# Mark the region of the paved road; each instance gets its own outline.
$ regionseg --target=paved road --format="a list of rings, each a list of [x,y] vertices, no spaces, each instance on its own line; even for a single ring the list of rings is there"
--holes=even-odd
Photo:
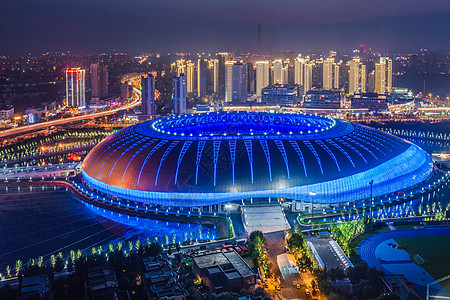
[[[67,118],[60,119],[26,126],[23,126],[11,129],[5,130],[0,132],[0,138],[8,137],[9,136],[37,130],[43,129],[50,126],[63,125],[71,122],[83,120],[96,118],[113,114],[117,112],[122,110],[126,110],[132,108],[141,104],[140,97],[140,91],[137,89],[135,89],[135,100],[131,103],[112,110],[100,112],[78,116]]]
[[[277,255],[285,253],[285,248],[284,231],[275,232],[267,233],[265,235],[267,242],[267,248],[269,256],[269,260],[272,265],[272,272],[276,278],[280,278],[283,288],[279,291],[269,290],[269,293],[272,297],[276,294],[280,294],[284,297],[288,299],[305,299],[305,288],[303,284],[301,290],[291,285],[286,284],[284,280],[281,275],[281,272],[278,266],[277,261]]]

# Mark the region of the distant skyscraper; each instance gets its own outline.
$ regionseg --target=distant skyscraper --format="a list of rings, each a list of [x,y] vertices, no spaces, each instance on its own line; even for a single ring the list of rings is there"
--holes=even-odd
[[[198,60],[197,77],[197,89],[198,97],[203,99],[206,95],[206,80],[207,64],[205,60],[204,59],[200,59]]]
[[[385,65],[382,63],[376,63],[375,66],[375,93],[382,94],[386,93],[385,92],[386,86],[386,81],[385,83],[386,78],[386,74]]]
[[[225,69],[225,65],[227,61],[231,61],[234,57],[234,53],[222,52],[217,54],[219,61],[219,72],[218,76],[219,80],[219,96],[221,97],[225,97],[226,99],[225,92],[225,84],[226,78]]]
[[[181,59],[176,61],[177,67],[177,76],[180,76],[182,74],[186,74],[186,61],[183,59]]]
[[[354,58],[354,59],[348,62],[349,68],[349,88],[348,90],[349,94],[354,94],[360,91],[364,93],[366,89],[366,66],[361,63],[359,58]]]
[[[186,68],[187,70],[186,77],[187,89],[186,87],[187,93],[193,93],[195,84],[194,85],[195,73],[195,64],[189,61],[187,64]]]
[[[219,60],[215,59],[213,61],[213,92],[217,94],[219,93]]]
[[[312,89],[312,84],[313,80],[312,71],[313,63],[309,62],[305,64],[304,69],[303,80],[304,78],[303,93],[303,94]]]
[[[280,59],[273,61],[272,66],[273,64],[273,84],[282,84],[284,83],[283,72],[283,61]]]
[[[225,102],[244,103],[247,99],[247,91],[246,82],[247,84],[245,66],[241,62],[229,61],[226,64],[226,77],[225,88],[226,92],[225,97]]]
[[[148,73],[147,77],[142,76],[141,78],[142,96],[142,101],[141,110],[143,115],[154,115],[156,111],[155,98],[155,79],[153,75]]]
[[[100,65],[99,63],[95,63],[90,65],[91,79],[91,102],[95,102],[108,97],[108,67],[104,65]]]
[[[256,89],[256,73],[254,68],[253,63],[250,62],[245,64],[246,75],[247,83],[246,82],[247,90],[247,94],[254,94]]]
[[[186,79],[184,74],[180,74],[180,76],[174,78],[173,101],[174,99],[174,110],[175,114],[185,114],[186,112]]]
[[[261,97],[261,90],[269,85],[269,61],[258,61],[260,62],[256,62],[256,93],[257,97]]]
[[[85,96],[86,91],[85,86],[85,70],[80,68],[71,68],[66,70],[66,96],[67,106],[72,107],[78,107],[86,105]]]
[[[386,57],[381,57],[380,59],[380,63],[376,63],[375,66],[375,92],[380,94],[389,93],[391,92],[392,88],[392,60]]]
[[[334,63],[334,59],[332,58],[327,58],[323,63],[323,89],[327,90],[331,90],[333,87],[333,75]]]
[[[334,64],[333,75],[333,88],[335,89],[339,89],[340,79],[340,63],[336,63]]]
[[[303,78],[305,61],[303,58],[299,57],[296,57],[294,61],[294,83],[298,85],[302,85],[302,87],[304,83],[304,79]]]

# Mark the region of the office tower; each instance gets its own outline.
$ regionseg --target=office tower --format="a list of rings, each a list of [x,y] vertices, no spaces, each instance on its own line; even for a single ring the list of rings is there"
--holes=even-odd
[[[186,112],[186,79],[184,74],[180,74],[180,76],[174,78],[173,98],[174,102],[174,113],[178,115],[179,114],[185,114]]]
[[[257,97],[261,97],[261,90],[269,85],[269,61],[260,61],[256,62],[256,93]]]
[[[300,89],[302,89],[297,85],[286,85],[274,84],[263,88],[261,92],[261,103],[270,105],[291,106],[298,104],[301,98],[301,93]]]
[[[217,54],[219,62],[219,72],[218,76],[219,80],[219,91],[218,93],[220,97],[225,97],[226,99],[225,92],[225,83],[226,79],[225,70],[225,65],[227,61],[231,61],[234,57],[233,53],[226,52],[222,52]]]
[[[283,78],[283,61],[280,59],[273,61],[272,65],[273,69],[273,84],[282,84],[284,83]]]
[[[376,63],[375,66],[375,86],[374,91],[379,94],[384,94],[385,92],[386,84],[385,80],[386,78],[385,65],[382,63]]]
[[[304,78],[303,85],[303,94],[312,89],[312,81],[313,83],[312,72],[313,64],[312,62],[308,62],[304,65],[304,69],[303,80]]]
[[[198,60],[197,77],[197,88],[198,98],[202,98],[206,97],[206,80],[207,64],[205,60],[204,59],[200,59]]]
[[[393,71],[392,66],[392,59],[386,58],[385,57],[386,71],[386,91],[387,93],[391,93],[392,89],[392,75]]]
[[[195,64],[190,61],[189,60],[186,66],[187,71],[186,76],[186,89],[187,93],[192,93],[194,92],[195,80]]]
[[[226,92],[225,97],[225,102],[245,103],[247,99],[247,88],[246,83],[247,83],[245,67],[242,63],[233,61],[227,61],[226,64],[226,77],[225,88]]]
[[[66,70],[66,96],[67,106],[72,107],[78,107],[86,105],[85,96],[85,70],[80,68],[71,68]]]
[[[303,78],[305,61],[303,58],[299,57],[296,57],[294,61],[294,83],[298,85],[302,85],[304,84],[304,80]]]
[[[358,91],[365,92],[366,88],[366,66],[361,63],[359,58],[354,58],[354,59],[348,62],[349,68],[349,84],[348,93],[351,94],[357,93]]]
[[[214,59],[213,62],[213,92],[217,94],[219,93],[219,61],[218,59]]]
[[[148,115],[150,116],[155,114],[156,113],[155,104],[155,79],[153,75],[149,73],[147,77],[143,76],[141,78],[142,96],[142,100],[141,111],[143,115]]]
[[[333,87],[333,75],[334,63],[334,59],[332,58],[327,58],[323,63],[323,86],[322,84],[323,89],[327,90],[331,90]]]
[[[102,99],[107,98],[108,94],[108,67],[104,65],[100,65],[99,63],[95,63],[90,65],[91,77],[91,102],[96,102]]]
[[[247,94],[254,94],[256,90],[256,72],[253,63],[250,62],[245,64],[246,77],[247,81],[246,83],[247,89]]]

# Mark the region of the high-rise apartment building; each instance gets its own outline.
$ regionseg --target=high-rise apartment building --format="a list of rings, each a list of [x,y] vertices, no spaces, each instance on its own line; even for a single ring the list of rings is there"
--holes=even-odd
[[[225,97],[225,102],[244,103],[247,99],[247,89],[246,82],[247,84],[245,65],[239,62],[232,61],[228,61],[226,64],[226,76],[225,88],[226,92]]]
[[[386,57],[381,57],[380,62],[375,64],[375,92],[380,94],[389,93],[391,92],[392,88],[392,60]]]
[[[327,58],[323,63],[323,89],[327,90],[331,90],[333,87],[333,80],[334,62],[334,58]]]
[[[189,61],[188,60],[186,67],[187,72],[186,73],[186,89],[187,93],[192,93],[194,92],[195,82],[195,65],[193,62]]]
[[[141,77],[142,96],[142,100],[141,109],[143,115],[147,115],[151,116],[155,114],[156,113],[155,94],[155,79],[153,75],[149,73],[146,77],[144,76]]]
[[[256,93],[257,97],[261,97],[261,90],[269,85],[269,71],[270,73],[269,65],[269,61],[259,61],[257,62],[256,63]]]
[[[197,89],[198,97],[203,99],[206,95],[206,77],[207,67],[207,63],[204,59],[200,59],[198,60],[197,77]]]
[[[225,73],[226,65],[225,67],[226,62],[231,61],[232,61],[234,57],[233,53],[226,52],[222,52],[217,54],[217,55],[219,62],[219,67],[218,78],[219,80],[218,93],[220,97],[225,97],[226,99],[225,91],[226,71]]]
[[[312,89],[313,83],[313,64],[312,62],[308,62],[304,64],[303,83],[303,94]]]
[[[106,65],[102,65],[98,63],[90,64],[91,80],[91,103],[107,98],[108,94],[108,68]]]
[[[366,66],[361,63],[359,58],[355,58],[348,62],[349,68],[349,82],[348,93],[350,94],[354,94],[358,92],[360,92],[364,93],[366,90]]]
[[[179,114],[185,114],[186,112],[186,78],[185,76],[182,72],[179,77],[174,77],[173,99],[174,101],[174,113],[178,115]]]
[[[284,84],[283,67],[283,61],[280,59],[279,59],[272,62],[273,74],[273,84]]]
[[[78,107],[86,105],[85,96],[86,91],[85,86],[85,70],[80,68],[70,68],[66,70],[66,96],[67,106],[72,107]]]
[[[214,59],[213,62],[213,92],[217,94],[219,93],[219,61],[218,59]]]

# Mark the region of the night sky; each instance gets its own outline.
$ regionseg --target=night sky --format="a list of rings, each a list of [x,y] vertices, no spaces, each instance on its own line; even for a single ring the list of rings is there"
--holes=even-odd
[[[450,0],[240,0],[69,0],[0,0],[0,54],[23,54],[29,52],[36,54],[46,51],[107,52],[114,50],[131,52],[186,51],[214,51],[218,50],[251,51],[257,48],[257,23],[262,22],[263,47],[267,52],[288,49],[299,51],[323,49],[346,50],[356,48],[362,43],[377,50],[392,50],[407,51],[425,48],[432,50],[450,50]]]

